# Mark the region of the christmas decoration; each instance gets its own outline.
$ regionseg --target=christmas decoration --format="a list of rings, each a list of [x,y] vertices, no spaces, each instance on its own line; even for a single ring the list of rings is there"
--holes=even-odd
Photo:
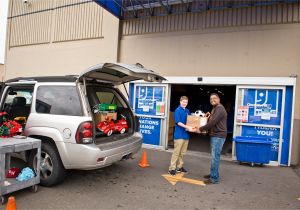
[[[0,137],[11,137],[15,135],[20,134],[22,131],[22,127],[18,122],[10,120],[8,120],[8,114],[5,112],[1,112],[0,115]]]

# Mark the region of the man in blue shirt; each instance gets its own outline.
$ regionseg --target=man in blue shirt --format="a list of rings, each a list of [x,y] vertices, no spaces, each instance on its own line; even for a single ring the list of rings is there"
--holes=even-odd
[[[169,174],[170,174],[175,177],[176,173],[176,172],[180,172],[187,173],[187,171],[183,168],[184,160],[183,162],[183,157],[185,154],[187,150],[189,139],[189,133],[186,131],[193,131],[192,127],[186,125],[187,120],[187,116],[191,113],[190,112],[186,107],[188,103],[188,99],[185,95],[180,98],[180,104],[174,113],[175,124],[174,139],[174,148],[169,169]]]

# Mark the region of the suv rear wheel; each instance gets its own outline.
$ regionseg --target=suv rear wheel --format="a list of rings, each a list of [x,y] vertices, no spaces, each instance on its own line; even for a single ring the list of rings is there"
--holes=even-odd
[[[48,143],[43,142],[41,148],[40,170],[40,184],[44,186],[52,186],[57,184],[63,181],[66,175],[66,171],[62,163],[59,155],[56,148],[52,145]],[[31,152],[29,159],[29,162],[30,166],[36,170],[37,161],[36,152],[35,153]]]

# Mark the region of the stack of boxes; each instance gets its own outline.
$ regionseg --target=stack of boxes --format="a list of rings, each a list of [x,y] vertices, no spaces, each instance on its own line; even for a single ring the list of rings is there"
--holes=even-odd
[[[94,115],[96,123],[97,125],[100,122],[104,121],[117,120],[117,111],[116,113],[117,106],[113,104],[109,104],[101,103],[103,104],[98,104],[97,107],[94,107]]]

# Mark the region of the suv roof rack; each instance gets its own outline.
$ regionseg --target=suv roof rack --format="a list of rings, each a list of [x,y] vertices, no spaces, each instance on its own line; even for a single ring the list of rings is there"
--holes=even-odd
[[[19,77],[7,80],[8,81],[4,81],[7,83],[11,82],[28,81],[46,82],[75,82],[77,80],[78,76],[79,75],[67,75],[65,76],[48,76],[30,77]]]

